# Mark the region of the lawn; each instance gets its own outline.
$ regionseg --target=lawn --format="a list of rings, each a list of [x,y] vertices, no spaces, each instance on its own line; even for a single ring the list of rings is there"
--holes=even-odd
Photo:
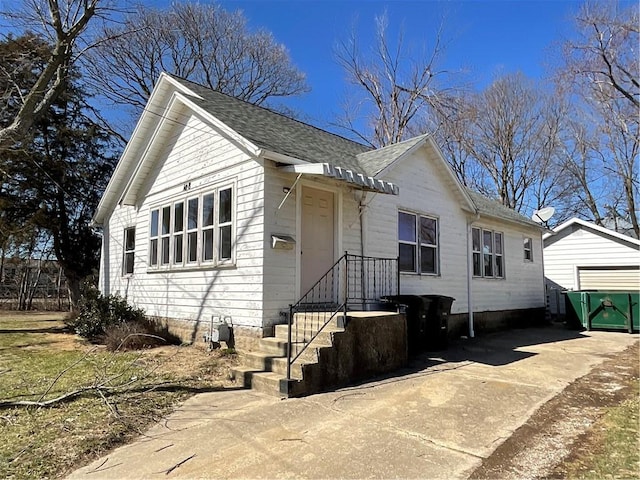
[[[572,479],[591,479],[596,480],[608,478],[625,479],[635,479],[640,478],[640,404],[639,389],[640,383],[636,382],[633,396],[620,405],[607,408],[605,414],[591,430],[591,434],[581,455],[565,467],[567,478]]]
[[[0,478],[45,478],[58,477],[140,434],[150,424],[168,413],[189,396],[201,391],[229,388],[228,367],[236,362],[235,355],[225,355],[224,351],[207,352],[201,348],[168,346],[136,352],[109,352],[101,345],[92,345],[65,330],[62,314],[0,312]],[[12,404],[36,402],[47,406]]]

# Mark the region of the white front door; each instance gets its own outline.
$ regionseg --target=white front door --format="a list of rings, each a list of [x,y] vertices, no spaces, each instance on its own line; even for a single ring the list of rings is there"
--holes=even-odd
[[[301,245],[301,295],[305,294],[332,266],[335,260],[334,249],[335,240],[334,231],[334,192],[307,187],[303,187],[302,192],[301,225],[302,240]]]

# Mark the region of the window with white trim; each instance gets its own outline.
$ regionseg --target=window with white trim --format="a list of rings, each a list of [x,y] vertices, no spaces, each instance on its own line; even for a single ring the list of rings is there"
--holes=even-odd
[[[474,227],[472,231],[473,274],[475,277],[496,278],[504,278],[504,262],[503,239],[503,233]]]
[[[227,263],[233,259],[233,187],[226,186],[221,188],[206,191],[199,195],[187,197],[151,210],[150,214],[149,249],[149,267],[153,269],[161,267],[175,268]]]
[[[435,218],[402,211],[398,212],[398,231],[400,271],[405,272],[427,274],[439,274],[438,229],[438,220]]]
[[[532,238],[530,237],[526,237],[523,239],[524,249],[524,261],[529,262],[533,262],[532,247]]]
[[[135,227],[128,227],[130,228],[125,228],[124,233],[123,263],[122,270],[122,275],[130,275],[134,273],[135,247]]]

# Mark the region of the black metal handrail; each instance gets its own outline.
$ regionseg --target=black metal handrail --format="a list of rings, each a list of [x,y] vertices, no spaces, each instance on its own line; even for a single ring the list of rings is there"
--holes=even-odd
[[[307,291],[296,304],[290,305],[288,323],[287,364],[287,379],[291,380],[291,366],[332,320],[342,313],[345,320],[349,310],[365,310],[372,309],[381,302],[382,297],[399,294],[399,258],[368,257],[346,253]],[[293,321],[296,313],[304,314],[302,324]],[[295,352],[293,339],[295,334]]]

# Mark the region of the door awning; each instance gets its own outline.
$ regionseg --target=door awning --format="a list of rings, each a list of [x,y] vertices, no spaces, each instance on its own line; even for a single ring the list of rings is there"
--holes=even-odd
[[[308,163],[306,164],[285,165],[278,168],[284,171],[302,174],[319,175],[343,181],[358,186],[363,190],[386,194],[399,195],[399,188],[396,184],[378,179],[358,173],[356,173],[351,170],[340,167],[335,167],[327,163]]]

